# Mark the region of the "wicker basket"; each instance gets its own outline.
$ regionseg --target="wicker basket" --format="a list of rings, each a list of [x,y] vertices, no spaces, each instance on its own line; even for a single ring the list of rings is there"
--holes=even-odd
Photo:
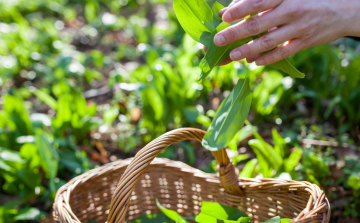
[[[238,208],[251,216],[254,222],[263,221],[277,215],[286,218],[292,218],[295,222],[322,223],[329,222],[330,214],[330,205],[323,191],[316,185],[304,182],[270,179],[252,179],[238,178],[234,168],[224,149],[212,153],[218,163],[218,175],[208,174],[193,168],[183,163],[155,157],[164,149],[174,143],[184,140],[193,139],[201,141],[205,133],[201,130],[189,128],[184,128],[171,131],[154,140],[138,152],[134,158],[113,162],[78,176],[58,190],[54,204],[54,221],[72,223],[87,222],[90,218],[102,223],[127,222],[145,213],[159,212],[155,202],[156,198],[167,208],[173,209],[188,218],[200,212],[202,200],[211,201]]]

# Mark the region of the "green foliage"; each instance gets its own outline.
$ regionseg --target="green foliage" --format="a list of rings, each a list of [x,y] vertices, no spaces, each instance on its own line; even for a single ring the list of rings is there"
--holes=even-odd
[[[249,217],[243,212],[236,208],[228,206],[213,202],[202,201],[201,210],[200,214],[196,216],[194,220],[197,222],[202,223],[251,223],[251,217]],[[147,215],[144,215],[132,221],[132,223],[143,222],[146,218],[147,222],[153,222],[153,219],[160,219],[156,222],[174,222],[178,223],[185,222],[189,222],[181,216],[176,212],[172,210],[164,208],[156,199],[156,204],[162,213],[159,214],[155,213]],[[262,223],[286,223],[292,221],[292,219],[281,219],[280,216],[276,216]],[[163,219],[164,214],[169,219]]]
[[[249,86],[249,81],[247,78],[243,80],[239,80],[237,84],[232,91],[228,97],[224,100],[220,106],[210,127],[205,135],[203,140],[202,145],[209,150],[219,150],[225,147],[228,143],[236,134],[243,124],[249,112],[251,104],[252,97],[252,93]]]
[[[247,215],[236,208],[230,207],[216,203],[204,201],[202,203],[201,213],[196,217],[195,221],[198,222],[207,222],[211,223],[215,222],[215,223],[219,220],[226,222],[238,222],[245,223],[250,222],[251,217],[247,217]],[[226,221],[228,220],[233,220],[231,221]]]
[[[188,223],[188,221],[183,217],[176,212],[175,211],[164,208],[159,202],[160,201],[156,200],[156,204],[157,206],[160,210],[162,212],[169,218],[174,221],[178,223]]]
[[[314,47],[303,51],[288,59],[297,69],[307,72],[307,78],[293,80],[270,67],[260,67],[238,61],[222,67],[214,66],[228,55],[228,48],[208,47],[208,52],[202,62],[203,52],[200,43],[209,46],[215,33],[228,25],[221,22],[218,12],[224,6],[214,1],[208,1],[212,8],[202,1],[174,1],[178,5],[173,13],[172,5],[163,0],[121,0],[77,1],[38,0],[34,1],[0,1],[0,222],[31,221],[40,221],[50,213],[55,191],[70,179],[105,162],[98,159],[100,149],[96,145],[103,144],[108,159],[132,157],[138,149],[154,138],[171,129],[185,127],[209,128],[222,101],[229,96],[237,80],[247,78],[252,92],[252,106],[248,118],[257,128],[256,132],[248,125],[229,138],[227,144],[233,163],[241,170],[240,177],[284,177],[309,181],[321,186],[332,204],[344,204],[331,212],[358,219],[360,210],[358,151],[359,141],[356,129],[360,121],[359,55],[356,50],[358,43],[349,39],[342,39],[331,45]],[[201,152],[198,144],[183,142],[164,151],[160,156],[182,161],[209,172],[215,172],[216,164],[207,152]],[[304,139],[329,141],[342,147],[308,145],[303,143]],[[143,221],[151,219],[155,222],[170,221],[163,213],[144,216]],[[202,70],[200,66],[214,71],[200,83],[196,82]],[[191,7],[207,8],[178,16]],[[275,154],[277,162],[264,158],[264,154]],[[255,140],[252,148],[247,143],[249,139]],[[278,68],[286,69],[290,63]],[[230,1],[221,1],[225,6]]]

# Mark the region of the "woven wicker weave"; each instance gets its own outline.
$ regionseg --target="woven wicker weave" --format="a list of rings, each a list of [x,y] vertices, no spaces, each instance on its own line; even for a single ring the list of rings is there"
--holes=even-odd
[[[170,145],[183,140],[194,139],[200,142],[206,132],[196,129],[186,128],[171,131],[154,140],[136,154],[133,159],[122,160],[108,164],[77,177],[59,189],[54,204],[54,221],[74,223],[85,222],[89,219],[93,219],[99,222],[120,223],[129,221],[143,214],[159,211],[155,203],[156,198],[167,208],[174,210],[188,218],[200,212],[202,200],[211,201],[238,208],[251,216],[254,222],[263,221],[277,215],[286,218],[293,218],[293,222],[320,223],[329,222],[330,214],[330,205],[323,191],[316,185],[304,182],[270,179],[252,179],[238,178],[233,166],[224,150],[212,152],[218,163],[218,176],[202,172],[183,163],[155,157],[164,149]]]

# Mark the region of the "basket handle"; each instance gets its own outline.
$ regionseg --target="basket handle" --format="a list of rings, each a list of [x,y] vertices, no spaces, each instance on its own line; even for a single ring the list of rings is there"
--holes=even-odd
[[[205,131],[193,128],[180,128],[166,133],[152,141],[139,151],[132,160],[119,181],[111,201],[108,219],[108,223],[120,222],[121,223],[125,222],[125,219],[132,192],[145,170],[156,156],[163,150],[172,144],[184,140],[192,139],[201,142],[205,134]],[[239,185],[238,175],[235,173],[235,169],[228,156],[224,148],[217,151],[212,151],[213,154],[218,164],[218,170],[219,178],[226,192],[235,195],[245,195]]]

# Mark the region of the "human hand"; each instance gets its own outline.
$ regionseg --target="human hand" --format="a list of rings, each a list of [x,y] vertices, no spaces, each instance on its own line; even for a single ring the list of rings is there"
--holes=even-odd
[[[346,36],[360,36],[360,0],[257,0],[234,0],[229,6],[220,12],[224,22],[231,23],[242,19],[248,15],[253,14],[258,14],[251,17],[223,30],[216,35],[214,39],[214,44],[220,47],[236,41],[268,31],[268,33],[235,49],[230,54],[230,58],[218,65],[224,65],[232,61],[240,60],[246,58],[249,63],[255,61],[257,65],[268,65],[286,58],[306,48],[318,45],[329,43],[339,38]],[[269,50],[273,50],[264,54],[260,54]]]

